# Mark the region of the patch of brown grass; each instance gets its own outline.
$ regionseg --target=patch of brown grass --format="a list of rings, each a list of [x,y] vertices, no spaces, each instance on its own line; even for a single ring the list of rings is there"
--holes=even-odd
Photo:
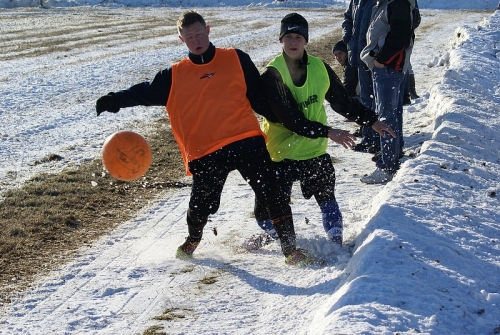
[[[154,153],[151,168],[142,178],[131,182],[118,181],[103,171],[102,162],[98,159],[81,166],[76,170],[69,169],[57,174],[42,174],[30,180],[20,189],[7,191],[3,195],[4,199],[0,204],[0,301],[8,302],[10,294],[27,287],[35,276],[53,268],[71,257],[72,253],[82,246],[90,244],[104,234],[115,228],[117,224],[133,218],[139,210],[157,198],[161,192],[167,189],[187,186],[177,181],[184,175],[184,168],[174,138],[164,125],[164,120],[157,125],[155,133],[147,137]],[[50,158],[37,163],[42,164]]]
[[[154,317],[153,319],[156,320],[167,321],[171,321],[175,319],[181,319],[186,317],[184,313],[185,312],[192,312],[192,310],[188,308],[169,308],[165,309],[162,315]]]
[[[159,325],[155,325],[146,329],[143,333],[143,335],[167,335],[167,333],[162,331],[164,328],[163,326]]]

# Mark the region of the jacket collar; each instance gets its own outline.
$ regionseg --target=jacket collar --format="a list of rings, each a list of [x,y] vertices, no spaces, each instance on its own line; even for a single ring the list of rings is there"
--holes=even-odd
[[[210,42],[210,44],[208,48],[204,53],[200,55],[196,55],[190,52],[188,56],[191,61],[196,64],[205,64],[210,62],[214,58],[216,49],[214,45]]]

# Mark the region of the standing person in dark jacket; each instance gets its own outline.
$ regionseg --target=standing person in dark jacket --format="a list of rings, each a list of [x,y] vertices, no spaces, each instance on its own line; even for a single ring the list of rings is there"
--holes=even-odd
[[[404,78],[408,67],[413,44],[412,11],[415,7],[415,0],[379,0],[373,12],[372,19],[367,35],[367,45],[360,54],[362,59],[372,71],[374,87],[376,111],[380,119],[384,120],[397,134],[397,138],[380,138],[381,156],[376,162],[377,169],[370,175],[360,178],[362,182],[370,184],[384,183],[391,180],[400,166],[399,160],[404,145],[403,134],[403,102]]]
[[[192,190],[187,213],[188,236],[177,252],[177,258],[190,258],[202,239],[203,229],[210,215],[216,213],[220,204],[221,193],[227,177],[231,170],[238,170],[254,191],[257,199],[262,202],[276,232],[281,241],[282,250],[288,264],[308,264],[312,259],[296,248],[296,240],[291,211],[288,201],[279,195],[277,182],[265,144],[265,139],[253,110],[269,118],[267,103],[260,93],[259,82],[260,74],[248,55],[240,50],[231,48],[216,48],[209,40],[210,28],[201,15],[193,11],[182,14],[177,23],[179,38],[189,49],[189,56],[156,74],[152,82],[144,82],[133,86],[126,90],[107,94],[96,101],[97,116],[105,111],[116,113],[122,108],[139,105],[150,106],[166,106],[173,133],[180,148],[187,172],[193,176]]]
[[[332,52],[337,62],[342,66],[343,71],[343,75],[342,82],[349,94],[349,96],[354,97],[358,95],[357,89],[358,87],[358,72],[357,68],[352,67],[348,61],[348,50],[346,45],[342,39],[333,45]]]
[[[351,97],[355,97],[359,98],[358,89],[358,69],[351,66],[348,60],[348,54],[347,45],[341,39],[332,47],[332,52],[337,62],[342,66],[343,70],[343,75],[342,82]],[[362,136],[362,126],[353,134],[356,136]],[[345,121],[350,121],[349,119],[345,119]]]
[[[283,51],[269,63],[262,77],[262,86],[269,104],[278,122],[265,118],[261,126],[267,137],[267,146],[284,195],[290,200],[293,181],[300,181],[302,193],[307,200],[313,196],[321,209],[323,225],[327,238],[335,243],[342,244],[342,216],[335,197],[335,172],[330,155],[326,152],[329,139],[347,148],[354,145],[355,137],[347,131],[333,128],[327,125],[327,117],[324,105],[325,98],[334,111],[362,125],[371,127],[383,136],[394,136],[394,132],[382,122],[378,121],[375,113],[366,107],[357,99],[351,98],[331,67],[318,58],[307,54],[305,47],[308,41],[308,22],[300,14],[292,13],[282,18],[279,39],[283,46]],[[272,227],[264,204],[256,198],[255,217],[260,227],[272,234]],[[260,240],[255,239],[257,248]]]
[[[372,10],[377,1],[375,0],[351,0],[347,9],[344,14],[344,20],[342,24],[343,32],[343,41],[347,44],[349,52],[348,60],[350,65],[358,69],[358,76],[360,88],[360,98],[363,104],[368,108],[375,110],[374,99],[372,73],[360,57],[361,52],[365,47],[367,43],[366,38],[366,34],[370,23]],[[363,127],[361,142],[354,147],[354,150],[362,152],[375,153],[380,151],[378,134],[369,127]]]

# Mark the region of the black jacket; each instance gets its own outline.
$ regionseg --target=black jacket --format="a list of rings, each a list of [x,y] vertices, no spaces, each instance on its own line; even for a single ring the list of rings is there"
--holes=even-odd
[[[357,90],[358,82],[358,68],[356,67],[351,66],[349,62],[346,60],[345,64],[343,67],[343,84],[346,89],[351,97],[353,97],[357,95],[356,88]]]

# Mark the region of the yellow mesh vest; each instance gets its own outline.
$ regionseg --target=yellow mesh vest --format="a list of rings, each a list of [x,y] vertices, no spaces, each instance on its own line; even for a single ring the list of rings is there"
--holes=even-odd
[[[324,108],[324,99],[327,91],[330,85],[328,74],[323,62],[317,57],[308,56],[307,77],[305,84],[301,87],[295,86],[291,78],[285,61],[283,55],[279,55],[266,66],[276,68],[279,72],[285,85],[290,89],[294,97],[305,116],[310,120],[319,122],[326,125],[327,121],[326,112]],[[264,118],[262,125],[262,129],[267,136],[267,148],[273,161],[281,161],[285,159],[298,160],[305,160],[317,157],[325,153],[327,148],[328,142],[328,138],[319,138],[313,139],[301,136],[294,133],[279,123],[273,123]]]

